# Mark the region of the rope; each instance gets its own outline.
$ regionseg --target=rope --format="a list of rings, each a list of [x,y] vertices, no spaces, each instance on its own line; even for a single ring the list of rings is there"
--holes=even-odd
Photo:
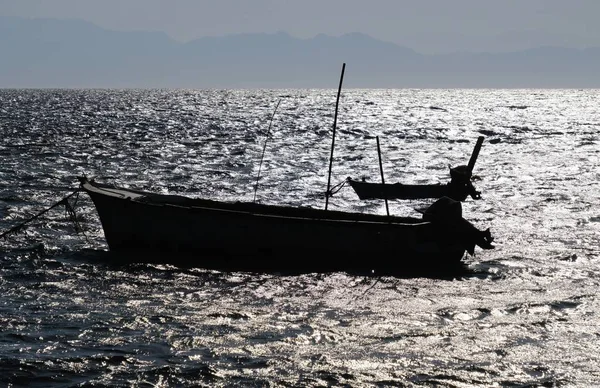
[[[347,182],[347,180],[344,180],[339,183],[333,186],[326,194],[327,196],[331,197],[335,194],[339,192],[345,185]]]
[[[270,131],[274,116],[281,101],[281,99],[280,98],[270,119],[269,128],[268,126],[265,142],[263,148],[259,166],[256,182],[255,184],[254,195],[253,203],[256,203],[256,197],[261,171],[262,166],[265,153],[268,140],[269,140]]]
[[[91,243],[83,228],[77,219],[77,216],[75,210],[79,196],[80,190],[77,190],[73,204],[70,203],[68,199],[65,202],[65,209],[69,218],[73,223],[75,227],[76,232],[83,234],[88,244],[92,244]]]
[[[33,221],[54,208],[62,204],[64,204],[66,207],[70,217],[74,222],[76,226],[76,229],[81,229],[80,225],[77,223],[75,215],[74,208],[70,205],[69,200],[72,196],[78,195],[81,189],[77,189],[77,190],[70,194],[65,197],[58,202],[46,209],[33,216],[16,226],[0,234],[0,239],[10,234],[15,233],[19,231],[24,228],[27,224]]]

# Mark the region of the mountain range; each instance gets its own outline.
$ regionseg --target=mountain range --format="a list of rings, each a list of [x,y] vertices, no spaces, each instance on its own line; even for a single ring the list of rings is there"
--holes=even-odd
[[[131,32],[111,31],[82,20],[34,19],[0,17],[0,88],[186,88],[203,89],[226,88],[336,88],[342,63],[346,63],[344,86],[351,88],[600,88],[600,48],[541,47],[516,52],[490,53],[457,52],[451,54],[429,55],[419,53],[412,49],[375,39],[362,33],[350,33],[337,37],[320,34],[308,39],[295,38],[284,32],[269,34],[256,33],[203,38],[181,43],[160,32]]]

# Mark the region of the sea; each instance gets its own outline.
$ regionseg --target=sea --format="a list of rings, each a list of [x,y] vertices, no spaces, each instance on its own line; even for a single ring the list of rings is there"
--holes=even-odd
[[[591,387],[600,385],[600,89],[343,89],[336,114],[337,88],[325,89],[255,89],[232,90],[0,89],[0,387]],[[94,205],[83,192],[71,196],[66,207],[63,199],[78,190],[78,177],[144,190],[224,201],[255,201],[266,204],[324,208],[328,181],[339,190],[329,201],[329,209],[385,215],[384,200],[361,201],[345,182],[347,177],[380,182],[382,169],[386,183],[447,183],[450,167],[467,164],[478,136],[485,138],[472,174],[482,199],[462,202],[462,216],[480,229],[490,228],[496,249],[465,254],[465,272],[451,277],[368,277],[344,273],[284,275],[234,272],[112,261]],[[389,200],[390,214],[420,217],[418,210],[434,200]],[[329,255],[322,260],[344,260],[344,256]],[[381,171],[376,139],[381,149]]]

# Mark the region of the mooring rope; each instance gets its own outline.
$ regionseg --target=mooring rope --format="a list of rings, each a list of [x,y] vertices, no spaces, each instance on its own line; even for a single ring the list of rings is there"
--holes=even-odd
[[[76,200],[81,189],[77,189],[72,193],[68,195],[56,203],[35,215],[29,218],[18,225],[0,234],[0,239],[10,234],[15,233],[21,230],[28,224],[59,205],[64,204],[68,213],[69,217],[74,223],[78,231],[82,230],[76,219],[74,208],[69,202],[69,199],[77,194]]]
[[[340,182],[332,187],[331,188],[328,193],[325,194],[329,196],[330,197],[339,192],[345,185],[347,182],[347,180],[344,180]]]
[[[77,190],[74,194],[76,193],[73,205],[70,203],[68,199],[65,202],[65,209],[69,218],[73,223],[75,227],[76,232],[83,234],[88,244],[92,244],[91,243],[83,228],[77,219],[77,215],[75,211],[76,206],[79,198],[79,192],[82,190]]]

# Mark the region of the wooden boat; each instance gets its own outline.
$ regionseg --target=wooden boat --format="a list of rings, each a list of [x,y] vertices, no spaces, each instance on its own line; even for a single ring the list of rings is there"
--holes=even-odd
[[[473,169],[481,147],[484,137],[480,136],[478,139],[468,165],[455,167],[450,169],[451,182],[444,184],[415,185],[398,183],[389,184],[383,183],[366,182],[365,180],[354,180],[348,176],[347,181],[361,200],[376,199],[417,199],[449,197],[457,201],[463,201],[470,196],[472,199],[476,200],[481,198],[480,192],[475,189],[471,181]]]
[[[234,202],[225,202],[151,193],[98,183],[86,178],[80,178],[81,189],[89,195],[97,210],[110,251],[128,260],[156,262],[229,271],[233,270],[259,272],[301,273],[342,271],[369,274],[403,275],[426,270],[442,270],[459,265],[466,251],[473,253],[476,246],[486,249],[493,248],[489,230],[481,231],[462,218],[461,203],[445,198],[434,203],[421,218],[388,216],[316,209]]]
[[[97,210],[109,249],[127,260],[160,262],[211,269],[259,272],[302,273],[347,271],[352,273],[402,275],[423,271],[435,272],[459,265],[466,251],[473,254],[476,245],[486,250],[493,248],[489,230],[481,231],[464,219],[460,203],[445,197],[437,201],[424,212],[423,218],[397,217],[326,210],[330,193],[330,183],[338,106],[345,65],[343,65],[336,106],[325,209],[266,205],[254,203],[227,202],[151,193],[97,183],[86,178],[80,178],[81,189],[90,196]]]

